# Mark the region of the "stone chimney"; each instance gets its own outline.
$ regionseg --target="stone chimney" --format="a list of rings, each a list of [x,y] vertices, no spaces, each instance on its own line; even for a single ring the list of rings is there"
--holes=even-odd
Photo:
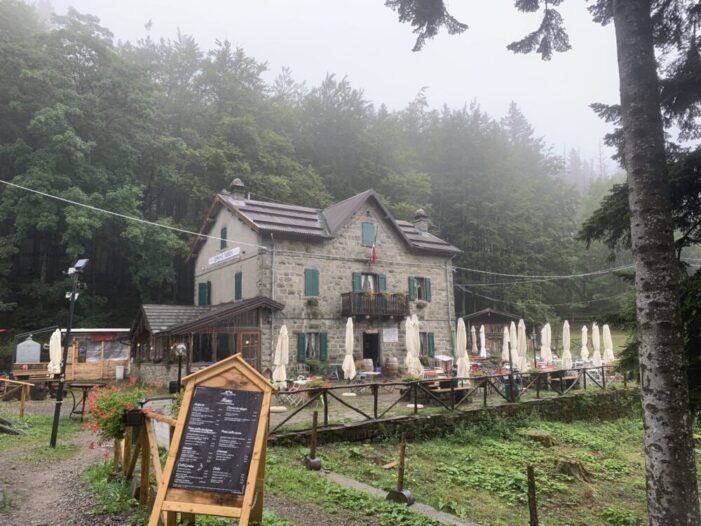
[[[245,186],[240,178],[235,178],[230,184],[228,189],[233,198],[237,200],[244,201],[246,197],[245,190]]]
[[[428,232],[428,216],[423,209],[418,209],[415,213],[413,225],[421,232]]]

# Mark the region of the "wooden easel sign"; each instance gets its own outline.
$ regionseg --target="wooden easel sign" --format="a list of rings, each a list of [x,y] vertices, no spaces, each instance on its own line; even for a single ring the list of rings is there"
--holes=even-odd
[[[157,526],[162,518],[164,526],[174,526],[177,512],[190,517],[197,514],[239,518],[239,526],[262,520],[266,438],[272,385],[238,354],[184,378],[185,392],[163,474],[148,526]]]

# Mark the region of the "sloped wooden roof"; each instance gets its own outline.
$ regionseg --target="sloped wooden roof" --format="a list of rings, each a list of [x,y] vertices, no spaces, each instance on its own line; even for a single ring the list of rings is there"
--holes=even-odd
[[[184,334],[194,332],[200,329],[211,326],[225,319],[233,317],[258,308],[268,308],[272,310],[278,311],[284,308],[283,304],[264,296],[258,296],[249,299],[212,306],[209,311],[169,328],[168,333],[173,334]]]
[[[521,318],[520,316],[505,312],[496,310],[490,308],[486,308],[479,311],[463,316],[463,320],[467,321],[475,319],[484,318],[489,318],[493,317],[498,318],[504,318],[518,322]]]
[[[141,316],[145,326],[151,334],[156,334],[162,332],[166,332],[168,328],[199,316],[211,310],[212,306],[177,305],[155,304],[143,304],[137,319]]]

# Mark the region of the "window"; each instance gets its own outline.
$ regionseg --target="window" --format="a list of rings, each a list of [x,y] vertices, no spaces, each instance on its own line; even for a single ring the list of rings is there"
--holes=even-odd
[[[304,296],[319,296],[319,273],[318,269],[304,269]]]
[[[297,359],[298,363],[303,363],[308,359],[313,359],[321,361],[328,361],[328,334],[325,332],[310,332],[308,333],[298,333],[298,348]]]
[[[435,356],[435,342],[434,333],[430,332],[420,332],[420,355],[425,356],[432,358]]]
[[[362,241],[362,246],[370,247],[374,245],[376,240],[376,235],[375,226],[373,223],[363,222],[361,227]]]
[[[198,305],[202,306],[203,305],[211,305],[211,281],[206,281],[208,282],[203,282],[198,284]]]
[[[364,273],[353,273],[353,292],[358,293],[369,292],[369,293],[386,292],[386,277],[384,274]]]
[[[227,227],[225,226],[221,228],[220,233],[220,249],[223,249],[227,247]]]
[[[422,277],[408,277],[409,300],[420,300],[430,302],[431,300],[431,282],[430,278]]]
[[[241,300],[242,298],[242,272],[236,272],[234,278],[235,276],[234,293],[234,299],[237,300]]]

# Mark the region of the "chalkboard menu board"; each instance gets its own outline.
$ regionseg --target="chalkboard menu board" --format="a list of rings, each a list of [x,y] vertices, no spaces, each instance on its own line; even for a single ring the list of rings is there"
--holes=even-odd
[[[197,490],[244,495],[262,404],[263,392],[256,392],[196,386],[194,390],[178,451],[169,487],[178,489]]]

